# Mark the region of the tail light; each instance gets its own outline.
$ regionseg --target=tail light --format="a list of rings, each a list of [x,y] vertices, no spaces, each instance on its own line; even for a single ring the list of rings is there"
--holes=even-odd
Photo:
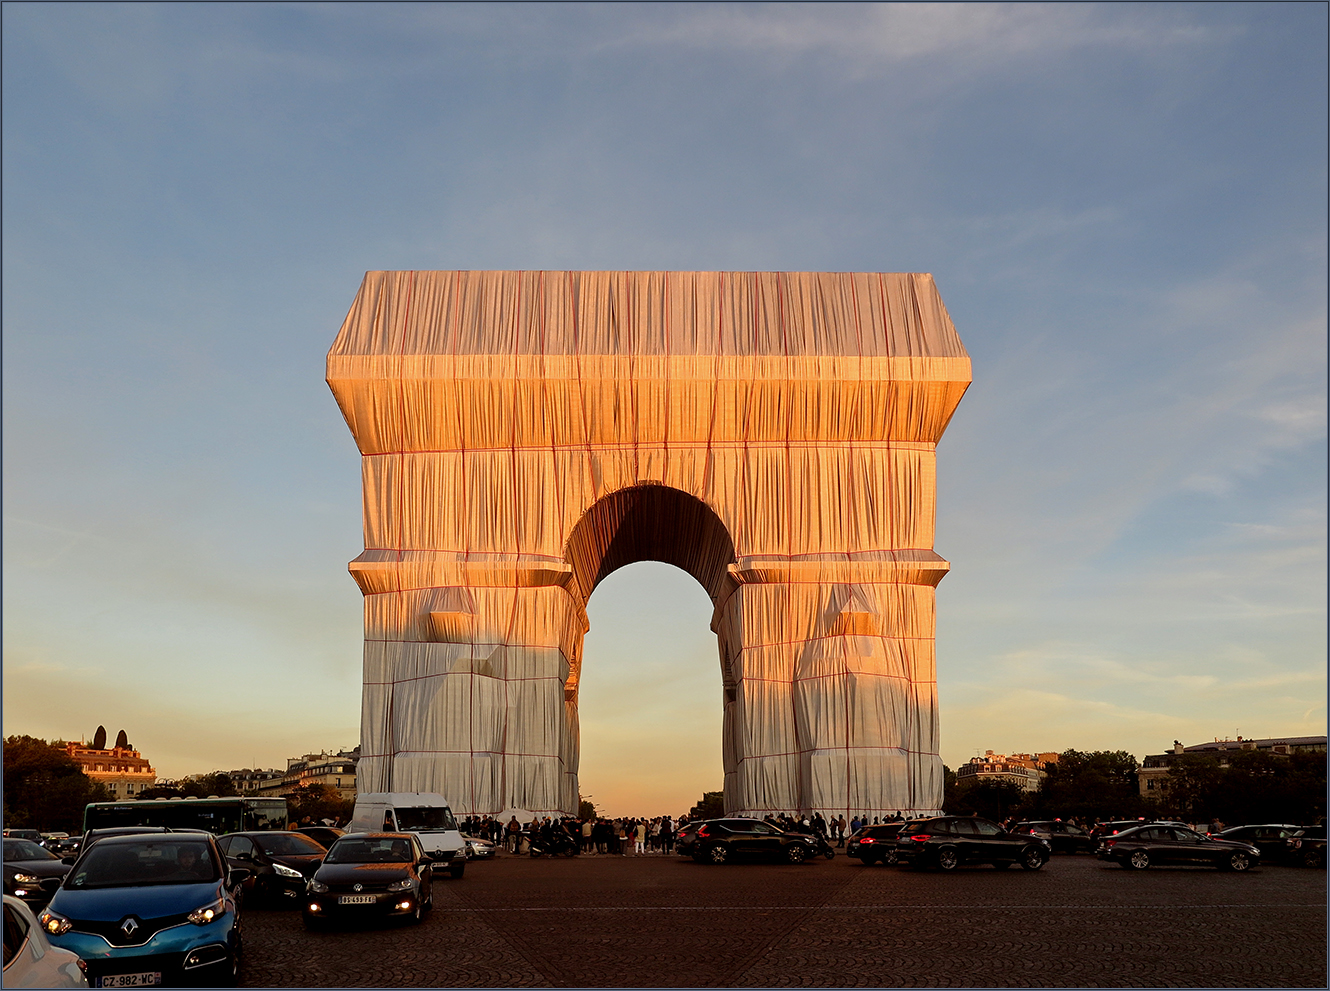
[[[911,837],[911,839],[918,842],[922,842],[926,841],[930,838],[929,834],[916,834]]]
[[[704,825],[697,830],[696,836],[699,838],[706,838],[709,834],[707,829]]]
[[[874,843],[875,839],[871,837],[864,837],[859,840],[860,845],[870,844]]]
[[[1115,845],[1116,841],[1115,839],[1107,839],[1103,842],[1106,849],[1111,849]]]

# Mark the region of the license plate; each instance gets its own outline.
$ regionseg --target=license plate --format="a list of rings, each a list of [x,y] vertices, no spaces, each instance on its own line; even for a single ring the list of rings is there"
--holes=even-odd
[[[102,976],[99,980],[97,986],[104,988],[125,988],[155,986],[162,984],[162,977],[161,972],[138,973]]]
[[[339,897],[338,903],[342,905],[365,904],[373,904],[376,900],[376,896],[372,895],[345,895]]]

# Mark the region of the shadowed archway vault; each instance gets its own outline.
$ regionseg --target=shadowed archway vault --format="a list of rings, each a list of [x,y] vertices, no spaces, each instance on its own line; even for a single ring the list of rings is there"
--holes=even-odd
[[[366,598],[360,791],[439,791],[461,812],[493,813],[509,807],[572,813],[578,805],[578,688],[588,598],[598,581],[617,568],[645,558],[676,564],[697,578],[713,599],[724,695],[724,792],[727,811],[934,812],[941,806],[934,644],[934,588],[949,566],[934,552],[935,446],[971,379],[970,362],[929,275],[872,273],[368,272],[328,357],[327,378],[362,454],[365,551],[349,565]]]

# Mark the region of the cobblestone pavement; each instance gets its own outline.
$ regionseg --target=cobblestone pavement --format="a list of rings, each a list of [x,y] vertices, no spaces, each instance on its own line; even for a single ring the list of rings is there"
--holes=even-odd
[[[558,861],[502,856],[491,863],[471,864],[462,881],[443,880],[435,885],[435,907],[421,925],[306,933],[297,911],[247,911],[244,986],[307,987],[1326,987],[1326,872],[1270,866],[1240,875],[1193,867],[1130,872],[1089,857],[1059,856],[1039,872],[974,867],[948,875],[864,865],[844,857],[797,866],[770,864],[699,865],[674,857],[584,857]]]

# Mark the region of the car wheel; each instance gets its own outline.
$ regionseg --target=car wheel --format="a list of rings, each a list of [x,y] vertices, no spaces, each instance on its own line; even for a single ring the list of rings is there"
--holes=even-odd
[[[432,885],[430,892],[423,905],[424,911],[431,911],[433,907],[432,890]]]
[[[1230,870],[1239,872],[1247,870],[1251,865],[1250,857],[1245,853],[1239,851],[1233,853],[1223,865]]]
[[[1040,869],[1046,861],[1044,852],[1035,846],[1030,846],[1023,851],[1020,860],[1021,865],[1023,869],[1032,871]]]
[[[1304,867],[1313,868],[1321,868],[1325,867],[1324,851],[1308,850],[1302,854],[1301,862]]]
[[[954,848],[944,848],[938,852],[936,859],[936,864],[939,870],[950,872],[955,870],[959,864],[959,858],[957,852]]]
[[[465,863],[451,865],[449,869],[450,876],[454,879],[461,879],[464,875],[465,867]]]
[[[896,866],[899,862],[898,852],[894,849],[890,849],[880,858],[880,862],[885,866]]]
[[[786,857],[788,862],[792,864],[802,864],[806,858],[806,849],[800,844],[793,844],[786,848]]]
[[[713,864],[724,864],[728,858],[728,848],[723,845],[717,844],[708,848],[705,855],[707,860]]]
[[[1141,850],[1137,850],[1130,854],[1126,862],[1132,869],[1143,870],[1150,866],[1150,857],[1147,851]]]

